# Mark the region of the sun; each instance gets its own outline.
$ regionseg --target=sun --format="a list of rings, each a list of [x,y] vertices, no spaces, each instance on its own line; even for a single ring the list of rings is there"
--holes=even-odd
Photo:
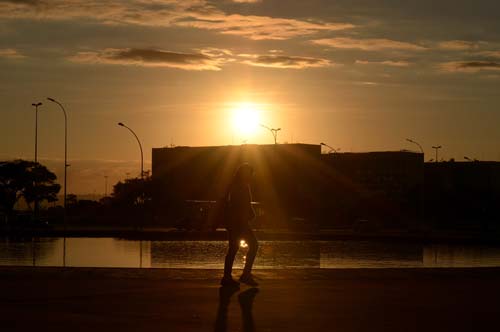
[[[243,136],[247,136],[255,134],[259,126],[259,111],[258,107],[254,104],[250,103],[239,103],[233,110],[233,124],[235,131],[239,134]]]

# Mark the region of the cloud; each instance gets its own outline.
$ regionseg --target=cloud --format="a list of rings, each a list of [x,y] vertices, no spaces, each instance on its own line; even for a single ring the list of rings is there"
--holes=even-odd
[[[451,62],[446,62],[439,65],[441,70],[447,72],[458,72],[471,73],[475,73],[486,70],[487,71],[495,70],[496,71],[500,70],[500,62],[486,61],[453,61]]]
[[[92,0],[57,0],[41,1],[0,1],[0,18],[13,19],[73,20],[82,19],[103,24],[119,24],[169,27],[174,26],[190,27],[215,31],[224,34],[236,35],[255,40],[279,40],[313,34],[322,31],[333,31],[354,28],[351,23],[342,23],[315,22],[303,20],[265,16],[233,14],[228,14],[204,0],[185,0],[181,1],[167,0],[146,1],[140,0],[121,1],[117,0],[104,1]]]
[[[81,52],[68,58],[71,62],[84,63],[108,64],[133,65],[149,67],[167,67],[188,70],[220,70],[220,66],[225,59],[220,54],[226,54],[222,51],[218,56],[214,55],[214,48],[205,52],[195,53],[180,53],[154,49],[127,48],[123,49],[106,48],[105,50],[86,52]]]
[[[25,56],[21,54],[16,50],[11,48],[8,48],[4,49],[0,49],[0,58],[17,59],[25,58],[27,56]]]
[[[383,65],[395,67],[407,67],[412,63],[410,63],[406,61],[394,61],[390,60],[384,61],[371,61],[361,60],[357,60],[356,59],[355,64],[368,65]]]
[[[483,51],[476,53],[476,54],[487,57],[500,58],[500,51]]]
[[[440,49],[451,50],[458,50],[456,51],[465,50],[471,50],[479,48],[479,42],[475,42],[460,40],[453,40],[449,41],[444,41],[439,43],[438,46]]]
[[[345,37],[340,37],[338,38],[333,38],[312,40],[312,43],[319,45],[326,46],[334,48],[347,49],[358,49],[366,51],[377,51],[389,49],[401,50],[418,51],[426,50],[426,48],[422,46],[415,44],[387,39],[356,39]]]
[[[250,15],[246,16],[237,14],[228,15],[214,14],[213,13],[207,16],[195,17],[188,20],[176,23],[177,25],[217,31],[223,34],[236,35],[255,40],[283,40],[295,37],[309,35],[322,31],[334,31],[352,28],[354,25],[347,23],[319,23],[292,19],[276,18],[265,16],[258,16]]]
[[[285,68],[298,69],[326,67],[333,66],[332,62],[326,59],[309,57],[294,56],[278,55],[255,55],[243,54],[239,56],[241,57],[250,58],[241,62],[253,66],[276,68],[287,69]]]

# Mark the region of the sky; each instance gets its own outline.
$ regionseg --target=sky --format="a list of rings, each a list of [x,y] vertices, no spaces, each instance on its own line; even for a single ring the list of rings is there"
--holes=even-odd
[[[68,193],[104,193],[106,175],[110,192],[112,183],[140,174],[140,150],[132,134],[116,124],[121,121],[134,130],[142,141],[146,170],[151,168],[151,149],[157,147],[274,143],[271,133],[261,126],[243,131],[234,124],[234,116],[244,107],[257,114],[259,123],[280,129],[278,143],[326,143],[343,152],[418,150],[417,146],[406,141],[409,137],[423,145],[426,161],[434,157],[433,145],[441,145],[439,158],[464,160],[464,156],[481,160],[500,160],[500,19],[500,2],[492,0],[465,1],[461,0],[420,1],[372,0],[188,0],[124,1],[70,0],[0,0],[0,159],[34,159],[35,110],[30,104],[41,101],[38,116],[38,159],[62,178],[64,150],[64,117],[58,106],[45,98],[52,97],[63,104],[68,115]]]

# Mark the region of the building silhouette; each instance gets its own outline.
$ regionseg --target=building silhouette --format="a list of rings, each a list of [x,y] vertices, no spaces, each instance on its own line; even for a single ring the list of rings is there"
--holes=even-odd
[[[301,144],[259,145],[156,148],[152,150],[152,177],[155,189],[153,202],[154,206],[155,223],[183,228],[212,229],[220,225],[222,202],[234,171],[243,162],[249,162],[256,170],[252,185],[253,197],[258,214],[255,227],[262,227],[306,230],[341,228],[374,231],[381,229],[423,229],[440,227],[453,228],[461,222],[468,226],[487,228],[485,221],[499,219],[500,194],[500,162],[454,162],[424,163],[423,154],[405,151],[321,154],[321,145]]]

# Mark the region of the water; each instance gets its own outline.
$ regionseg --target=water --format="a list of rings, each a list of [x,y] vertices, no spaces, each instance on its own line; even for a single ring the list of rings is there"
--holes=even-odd
[[[37,238],[33,240],[18,240],[0,237],[0,265],[19,266],[62,266],[85,267],[117,267],[223,269],[223,262],[227,244],[223,241],[141,241],[112,238]],[[500,266],[500,248],[491,246],[465,245],[426,245],[399,243],[395,244],[367,241],[261,241],[255,265],[255,269],[308,268],[387,268],[410,267],[489,267]],[[235,267],[240,268],[244,265],[246,249],[242,247],[236,258]]]

